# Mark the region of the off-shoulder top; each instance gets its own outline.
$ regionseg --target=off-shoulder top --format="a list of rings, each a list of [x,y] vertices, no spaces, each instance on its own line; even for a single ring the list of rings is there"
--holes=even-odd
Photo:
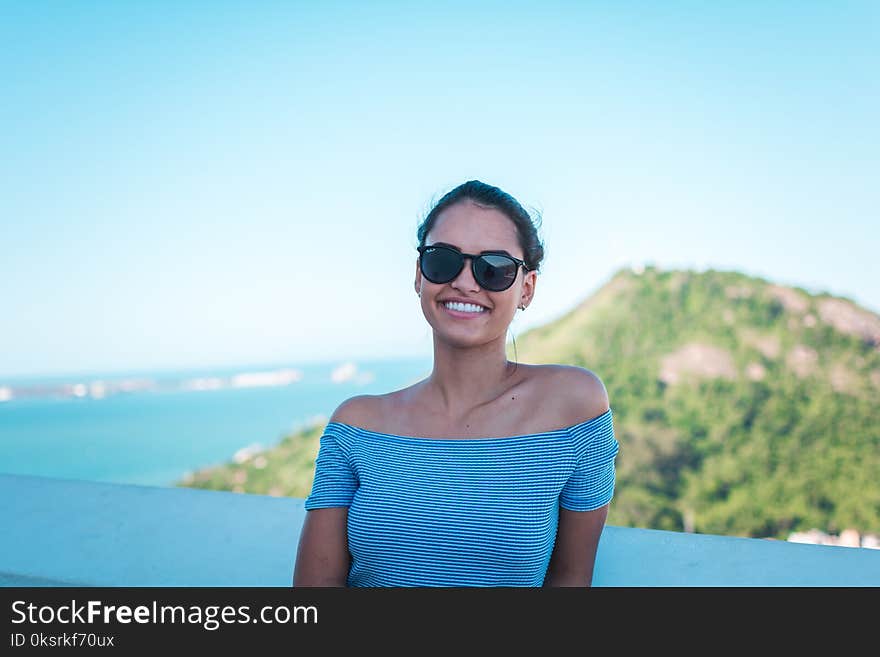
[[[572,426],[544,432],[506,437],[470,438],[429,438],[381,433],[339,422],[328,422],[320,441],[312,489],[304,504],[306,511],[326,507],[349,507],[347,529],[351,563],[347,581],[348,586],[541,586],[552,554],[558,523],[559,507],[576,511],[591,511],[611,502],[615,483],[615,458],[619,449],[610,408],[601,415]]]

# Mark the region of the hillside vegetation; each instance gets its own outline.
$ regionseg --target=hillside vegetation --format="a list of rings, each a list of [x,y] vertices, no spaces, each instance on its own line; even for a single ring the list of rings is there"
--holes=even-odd
[[[615,415],[615,429],[620,445],[617,486],[608,521],[614,525],[745,536],[786,538],[790,532],[817,528],[836,533],[848,527],[877,534],[880,523],[880,317],[847,299],[783,286],[735,272],[621,269],[592,296],[557,320],[519,335],[508,356],[527,363],[562,363],[586,367],[599,375],[606,385]],[[200,471],[180,484],[187,486],[297,497],[308,496],[322,424],[286,437],[280,445],[239,463],[230,463]]]

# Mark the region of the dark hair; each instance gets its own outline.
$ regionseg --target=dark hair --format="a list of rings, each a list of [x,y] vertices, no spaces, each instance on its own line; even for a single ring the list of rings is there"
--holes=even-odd
[[[419,226],[417,233],[420,247],[424,245],[426,237],[436,222],[437,218],[442,211],[454,204],[462,201],[469,200],[481,206],[497,209],[508,217],[515,225],[520,245],[524,254],[523,259],[530,270],[538,270],[544,257],[544,248],[537,231],[541,220],[540,215],[536,213],[536,222],[514,197],[498,188],[477,180],[470,180],[456,187],[444,195],[433,207]]]

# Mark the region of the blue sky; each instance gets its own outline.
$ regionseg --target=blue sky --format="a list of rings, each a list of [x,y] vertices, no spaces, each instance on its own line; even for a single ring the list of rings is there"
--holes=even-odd
[[[650,262],[662,267],[735,269],[786,284],[841,295],[880,312],[880,127],[878,4],[869,2],[669,2],[265,3],[181,2],[0,2],[0,150],[0,309],[0,377],[431,355],[431,334],[412,287],[417,226],[433,199],[472,177],[500,186],[542,214],[546,257],[533,304],[512,324],[513,335],[558,317],[602,285],[621,266]]]

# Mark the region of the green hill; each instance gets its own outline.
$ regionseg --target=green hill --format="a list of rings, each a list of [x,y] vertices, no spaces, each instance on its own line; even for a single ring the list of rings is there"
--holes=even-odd
[[[609,524],[732,535],[786,538],[790,532],[818,528],[835,533],[849,527],[876,534],[880,527],[880,317],[847,299],[784,286],[734,272],[647,269],[621,269],[595,293],[559,319],[518,336],[508,355],[526,363],[562,363],[584,366],[603,378],[614,410],[616,434],[621,444],[616,495],[609,516]],[[287,437],[280,445],[240,464],[232,463],[198,472],[181,485],[301,497],[308,495],[322,424]]]

